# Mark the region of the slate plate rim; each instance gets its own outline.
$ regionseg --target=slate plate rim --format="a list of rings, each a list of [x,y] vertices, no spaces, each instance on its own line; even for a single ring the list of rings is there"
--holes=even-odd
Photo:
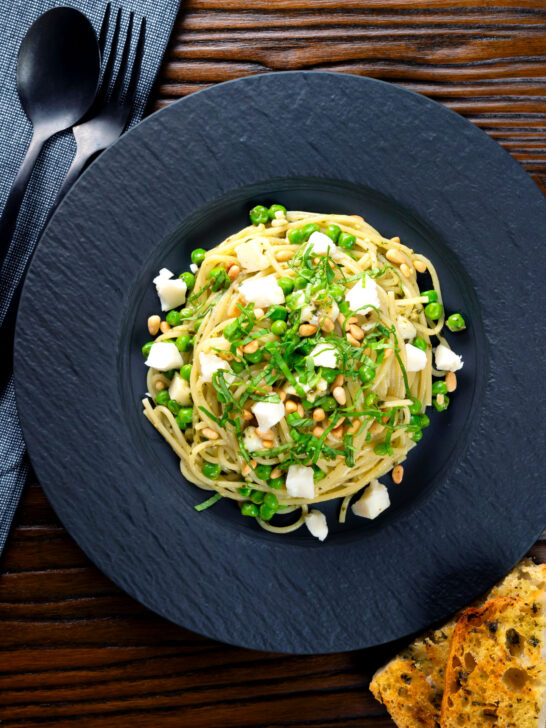
[[[146,153],[146,146],[154,147],[152,143],[141,138],[139,129],[149,129],[160,133],[163,124],[168,125],[171,117],[175,118],[182,104],[193,114],[196,105],[205,106],[208,113],[214,112],[212,96],[223,98],[239,94],[244,98],[249,85],[261,84],[270,89],[295,84],[304,96],[308,86],[320,85],[332,91],[334,84],[353,89],[367,87],[366,94],[395,98],[403,104],[425,107],[433,114],[438,107],[435,103],[414,94],[378,81],[332,73],[302,72],[287,72],[280,74],[269,74],[232,81],[183,99],[167,108],[147,118],[132,132],[114,146],[86,172],[81,181],[57,212],[44,237],[44,247],[55,238],[55,231],[64,226],[66,232],[72,230],[71,223],[67,218],[68,211],[73,210],[78,198],[97,202],[97,197],[81,198],[85,193],[89,194],[89,186],[101,176],[101,169],[108,166],[114,155],[119,158],[130,144],[140,142],[141,152]],[[201,618],[191,619],[195,614],[184,614],[184,624],[202,633],[234,643],[262,649],[278,649],[291,652],[335,651],[341,649],[351,649],[381,642],[402,635],[391,630],[383,639],[374,638],[371,643],[363,633],[352,637],[346,634],[297,636],[286,632],[279,641],[256,633],[246,637],[230,625],[222,624],[206,625]],[[24,330],[24,320],[32,317],[30,298],[32,294],[25,288],[21,307],[16,354],[21,365],[16,367],[17,395],[20,406],[25,434],[32,436],[32,420],[28,399],[28,383],[25,383],[23,353],[26,346],[20,335]],[[132,594],[169,618],[173,618],[172,605],[167,602],[159,606],[144,590],[120,577],[115,565],[102,555],[98,558],[95,553],[95,558],[105,572]],[[514,161],[502,149],[503,167],[508,168],[524,190],[527,198],[536,205],[538,192],[532,193],[532,184]],[[491,565],[486,570],[472,563],[469,567],[470,581],[488,586],[483,579],[492,580],[500,575],[499,565]],[[453,125],[465,130],[468,137],[475,139],[480,132],[460,119],[454,112],[446,117],[442,106],[442,118],[450,118]],[[481,134],[479,146],[487,147],[498,164],[499,150],[496,144]],[[502,560],[504,570],[508,569],[522,554],[523,550],[520,542],[518,553],[505,554]],[[68,531],[74,531],[61,496],[54,505],[67,522]],[[28,276],[32,282],[40,263],[47,258],[47,251],[38,249],[37,262]],[[94,551],[83,534],[79,535],[86,551]],[[44,483],[48,495],[59,489],[54,485]],[[530,527],[525,536],[527,543],[539,533],[541,528],[536,529],[537,533],[530,534]],[[436,606],[435,620],[446,614]],[[43,460],[38,464],[38,472],[45,467]],[[57,239],[56,243],[62,253],[62,244]],[[35,447],[31,441],[31,458]],[[325,556],[333,549],[327,549],[323,552]],[[119,165],[116,172],[120,174]],[[408,632],[407,623],[404,629]]]

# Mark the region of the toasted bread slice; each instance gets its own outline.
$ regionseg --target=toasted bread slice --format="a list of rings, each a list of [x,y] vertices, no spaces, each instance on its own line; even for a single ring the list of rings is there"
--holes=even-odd
[[[419,638],[375,674],[370,685],[370,689],[377,700],[384,704],[398,728],[440,728],[440,712],[444,686],[445,670],[457,617],[440,628],[430,632]],[[518,596],[525,597],[538,590],[546,590],[546,564],[536,565],[529,559],[525,559],[497,585],[491,591],[488,597],[509,596]],[[478,603],[484,604],[485,598]]]
[[[546,625],[546,595],[542,590],[524,598],[498,597],[477,608],[470,608],[461,616],[455,628],[447,664],[445,686],[441,712],[441,728],[475,728],[479,726],[494,726],[498,728],[544,728],[544,703],[546,695],[545,631]]]

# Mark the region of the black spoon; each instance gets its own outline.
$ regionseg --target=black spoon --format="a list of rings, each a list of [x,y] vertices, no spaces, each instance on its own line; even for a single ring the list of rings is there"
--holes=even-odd
[[[34,22],[21,43],[17,65],[17,86],[22,105],[33,126],[33,136],[22,164],[14,181],[0,221],[0,264],[5,260],[26,188],[36,161],[45,142],[55,134],[72,126],[83,116],[93,102],[97,90],[100,71],[100,55],[97,37],[89,20],[77,10],[65,6],[48,10]]]

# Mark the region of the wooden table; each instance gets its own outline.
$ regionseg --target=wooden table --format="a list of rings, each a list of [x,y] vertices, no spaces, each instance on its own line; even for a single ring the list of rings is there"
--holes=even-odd
[[[207,640],[158,618],[121,592],[95,569],[61,526],[35,479],[30,479],[0,566],[0,721],[4,728],[51,725],[57,728],[96,727],[273,728],[302,726],[387,728],[394,725],[366,689],[371,675],[397,645],[364,652],[310,657],[290,657],[246,651]],[[504,4],[466,0],[261,0],[189,0],[179,15],[151,107],[159,108],[177,98],[217,82],[251,74],[290,69],[326,69],[378,77],[429,96],[469,118],[510,152],[546,193],[546,4],[544,0],[505,0]],[[546,560],[546,543],[543,538],[533,549],[534,555]]]

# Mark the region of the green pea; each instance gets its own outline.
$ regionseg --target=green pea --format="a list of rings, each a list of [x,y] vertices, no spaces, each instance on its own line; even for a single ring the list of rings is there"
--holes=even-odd
[[[268,311],[268,317],[275,321],[279,320],[286,321],[288,314],[288,312],[286,308],[280,305],[273,305]],[[290,280],[291,285],[293,283],[289,278],[285,280]]]
[[[277,282],[279,286],[284,292],[285,296],[289,294],[293,291],[294,287],[294,282],[292,278],[286,277],[280,277]]]
[[[175,418],[175,420],[177,424],[181,430],[185,430],[188,426],[191,423],[187,423],[184,419],[180,417],[179,413]]]
[[[192,366],[191,364],[186,364],[181,367],[180,371],[180,375],[184,380],[189,381],[191,376]]]
[[[228,275],[223,267],[215,267],[209,272],[209,276],[212,280],[212,290],[216,292],[220,290],[225,287],[229,286],[230,280]]]
[[[234,320],[225,326],[223,330],[223,335],[228,341],[232,341],[238,337],[240,330],[238,321]]]
[[[244,362],[235,360],[231,362],[231,366],[234,372],[237,373],[241,373],[245,368]]]
[[[247,486],[242,486],[237,489],[239,493],[240,494],[245,497],[249,497],[252,492],[252,488]]]
[[[415,397],[411,397],[412,403],[409,407],[409,410],[411,414],[419,414],[421,411],[422,407],[422,403]]]
[[[345,232],[341,232],[338,239],[338,245],[342,248],[347,250],[351,250],[354,248],[356,241],[356,237],[353,235]]]
[[[419,430],[415,432],[410,436],[413,441],[416,442],[420,441],[421,440],[423,435],[421,430]]]
[[[291,310],[295,310],[299,306],[300,302],[300,293],[292,293],[288,295],[285,302],[288,309]]]
[[[263,503],[265,495],[263,491],[257,490],[252,490],[252,492],[250,496],[250,500],[254,503],[258,505],[262,503]]]
[[[450,399],[448,395],[441,394],[441,395],[436,396],[433,402],[435,409],[440,412],[445,410],[449,407]],[[440,401],[437,400],[440,398]]]
[[[375,375],[375,368],[372,366],[363,365],[358,371],[359,378],[363,383],[367,383],[374,379]]]
[[[295,277],[294,285],[294,289],[297,291],[303,289],[304,289],[308,282],[306,278],[300,275],[299,275]]]
[[[268,482],[269,487],[273,488],[274,489],[282,489],[284,486],[284,477],[280,476],[276,478],[269,479]]]
[[[298,245],[302,243],[304,239],[302,228],[293,228],[288,231],[287,238],[291,244]]]
[[[155,342],[151,341],[143,345],[142,350],[142,354],[147,357],[149,355],[151,348],[154,343]]]
[[[321,469],[317,466],[315,467],[314,468],[314,473],[313,478],[315,482],[317,482],[321,480],[325,477],[326,477],[326,473]]]
[[[259,513],[258,507],[254,503],[244,502],[241,507],[241,514],[244,516],[257,517]]]
[[[384,442],[380,442],[375,445],[374,449],[374,453],[379,456],[385,456],[388,452],[388,447],[386,443]]]
[[[430,290],[422,292],[421,293],[421,297],[423,297],[427,298],[428,303],[437,302],[438,300],[438,293],[434,290]]]
[[[454,313],[447,318],[446,324],[449,330],[453,332],[464,330],[466,328],[466,324],[464,319],[460,313]]]
[[[286,421],[289,426],[291,426],[296,422],[300,421],[300,416],[297,412],[293,412],[286,415]]]
[[[426,305],[424,311],[426,316],[431,320],[437,320],[442,316],[443,312],[443,305],[437,302],[433,302]]]
[[[169,390],[166,389],[159,391],[156,396],[156,402],[158,405],[162,405],[166,406],[170,400],[170,396],[168,391]]]
[[[170,399],[167,404],[167,406],[171,413],[175,416],[179,414],[180,409],[180,405],[174,399]]]
[[[252,364],[256,364],[261,362],[263,358],[263,352],[260,348],[256,352],[250,353],[244,353],[244,356],[247,361]]]
[[[180,312],[181,319],[186,319],[191,318],[194,314],[194,310],[191,308],[183,308]]]
[[[172,327],[178,326],[180,324],[181,320],[180,312],[176,310],[172,310],[167,313],[166,318],[167,323]]]
[[[285,321],[277,320],[272,323],[271,329],[272,333],[277,336],[281,336],[285,333],[287,329],[287,325]]]
[[[278,507],[278,500],[276,495],[272,493],[266,493],[264,496],[264,505],[268,506],[268,507],[273,509],[276,511]]]
[[[348,315],[350,311],[350,307],[348,302],[344,300],[339,303],[339,309],[341,313],[345,316],[347,316]]]
[[[210,479],[216,479],[220,476],[221,469],[220,465],[216,463],[204,462],[202,466],[202,472],[204,476]]]
[[[326,396],[320,399],[320,405],[325,412],[331,412],[337,407],[337,403],[333,396]]]
[[[321,377],[329,384],[333,383],[337,375],[337,371],[334,369],[323,367],[321,367]]]
[[[250,210],[249,215],[251,221],[254,225],[265,224],[269,221],[269,212],[267,208],[261,205],[258,205]]]
[[[416,431],[417,429],[421,429],[420,419],[420,415],[411,415],[410,418],[409,423],[409,427],[412,431]]]
[[[305,241],[309,239],[310,235],[314,232],[316,232],[320,229],[318,225],[314,223],[309,223],[305,225],[304,225],[302,229],[302,234]]]
[[[191,260],[193,264],[200,265],[203,261],[205,257],[206,253],[206,252],[203,248],[199,248],[194,250],[193,250],[191,254]]]
[[[274,516],[276,511],[273,509],[264,504],[260,506],[259,513],[260,518],[264,521],[268,521]]]
[[[413,342],[413,345],[423,351],[426,351],[428,347],[427,343],[424,339],[420,337],[416,337]]]
[[[369,392],[366,396],[364,402],[365,400],[365,406],[368,407],[372,407],[375,403],[377,399],[377,394],[374,392]]]
[[[326,229],[325,234],[335,243],[336,243],[341,233],[341,229],[337,225],[333,224],[329,224]]]
[[[174,377],[175,369],[171,369],[164,372],[163,371],[163,375],[170,380]]]
[[[195,320],[193,326],[195,331],[197,332],[199,329],[203,322],[203,318],[200,318]]]
[[[178,350],[182,352],[186,351],[190,348],[191,344],[191,337],[187,334],[182,334],[175,340],[175,344]]]
[[[195,284],[195,275],[190,272],[187,272],[187,271],[180,274],[179,278],[183,280],[186,284],[187,288],[188,291],[192,290]]]
[[[268,211],[268,215],[270,219],[275,219],[276,215],[277,212],[281,212],[286,215],[287,209],[282,205],[278,204],[274,204],[270,206]]]
[[[444,380],[438,380],[433,383],[432,388],[432,394],[436,395],[437,394],[446,394],[447,392],[447,386]]]
[[[256,465],[255,472],[256,476],[261,480],[266,481],[269,479],[272,471],[272,467],[268,465],[262,464]]]
[[[193,407],[183,407],[179,409],[178,418],[187,424],[191,424],[193,420]]]
[[[429,426],[430,425],[430,421],[429,417],[425,414],[421,414],[420,416],[419,414],[420,425],[423,429]]]
[[[330,294],[335,301],[339,303],[343,299],[344,293],[344,289],[340,284],[335,284],[330,287]]]

